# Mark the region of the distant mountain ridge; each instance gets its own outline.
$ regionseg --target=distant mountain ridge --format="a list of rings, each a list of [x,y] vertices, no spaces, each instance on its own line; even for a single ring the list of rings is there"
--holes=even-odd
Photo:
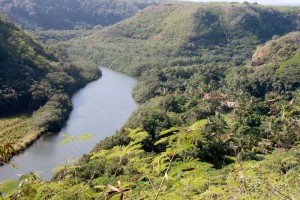
[[[286,5],[295,6],[299,6],[300,4],[297,0],[265,0],[247,0],[249,1],[239,0],[232,1],[230,0],[224,0],[221,2],[235,2],[244,3],[242,2],[256,3],[266,5],[273,5],[288,6]],[[219,2],[221,1],[213,0],[183,0],[185,1],[202,2]]]
[[[5,14],[8,16],[14,21],[22,25],[23,28],[34,30],[39,29],[58,29],[60,30],[89,28],[96,25],[103,26],[111,25],[131,16],[148,6],[157,4],[157,1],[143,0],[30,0],[26,1],[20,0],[0,0],[0,13]]]

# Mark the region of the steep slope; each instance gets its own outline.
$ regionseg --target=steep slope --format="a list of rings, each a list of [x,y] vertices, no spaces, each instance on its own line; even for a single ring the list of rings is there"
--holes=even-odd
[[[90,28],[97,25],[104,26],[110,25],[120,21],[133,15],[140,10],[150,5],[156,4],[156,1],[140,0],[83,0],[33,0],[25,1],[19,0],[15,1],[11,0],[0,0],[0,12],[7,15],[16,22],[22,25],[23,28],[30,29],[62,29],[64,30],[77,28],[79,29],[86,28]]]
[[[70,49],[70,54],[83,55],[100,64],[134,75],[139,75],[143,72],[151,68],[160,68],[168,66],[177,66],[212,63],[231,66],[237,66],[245,64],[249,60],[257,45],[271,39],[273,35],[282,35],[289,32],[299,30],[299,8],[291,8],[279,9],[254,5],[246,5],[233,3],[219,4],[216,3],[212,4],[206,3],[204,4],[166,4],[148,8],[130,19],[121,22],[107,29],[81,40],[73,41],[72,45],[81,46],[86,49],[86,53]]]
[[[252,67],[248,66],[237,70],[232,74],[228,76],[228,82],[238,88],[249,91],[252,94],[259,97],[264,97],[265,94],[272,91],[281,94],[290,94],[300,86],[300,32],[293,32],[279,38],[277,37],[258,48],[252,57]],[[232,77],[240,77],[237,79]]]
[[[23,147],[44,131],[58,131],[66,119],[72,107],[69,96],[77,89],[85,85],[86,83],[99,77],[99,70],[95,67],[88,67],[84,68],[85,64],[79,67],[74,64],[65,62],[52,53],[46,48],[35,40],[32,36],[18,28],[16,24],[10,22],[7,18],[0,15],[0,111],[1,123],[0,138],[0,142],[15,143],[17,149]],[[28,134],[31,137],[27,138]]]

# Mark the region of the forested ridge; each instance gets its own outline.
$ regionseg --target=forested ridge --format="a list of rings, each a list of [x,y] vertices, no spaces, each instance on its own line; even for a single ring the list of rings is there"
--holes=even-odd
[[[284,7],[280,8],[255,5],[245,5],[236,3],[218,4],[166,4],[147,8],[135,16],[102,31],[97,31],[92,36],[70,42],[70,45],[81,46],[86,52],[80,52],[80,49],[74,49],[70,48],[69,53],[90,58],[95,62],[129,74],[138,76],[143,72],[149,69],[159,68],[160,69],[169,66],[185,66],[195,64],[217,64],[219,63],[234,66],[239,66],[245,64],[251,57],[257,45],[262,43],[270,39],[275,35],[281,35],[299,29],[299,7]]]
[[[8,15],[12,19],[27,29],[35,30],[51,29],[65,30],[76,29],[88,29],[94,26],[108,26],[120,21],[133,15],[144,8],[148,6],[157,4],[159,2],[146,0],[71,0],[30,0],[26,1],[20,0],[15,1],[11,0],[0,0],[0,13]]]
[[[0,15],[0,103],[0,142],[14,145],[14,151],[18,151],[34,140],[37,136],[46,131],[59,131],[67,118],[72,107],[70,97],[75,91],[86,84],[86,83],[99,77],[99,70],[93,65],[85,63],[76,63],[68,62],[67,58],[61,59],[51,50],[35,40],[31,34],[25,32],[7,18]],[[6,160],[1,158],[0,162]]]
[[[300,199],[299,185],[300,93],[300,14],[300,7],[272,7],[246,3],[180,3],[178,4],[164,4],[147,8],[133,17],[102,30],[96,29],[85,36],[62,41],[60,37],[48,42],[57,52],[62,52],[75,62],[86,60],[138,77],[139,82],[133,92],[134,99],[141,104],[139,108],[129,119],[122,130],[98,144],[91,153],[87,154],[74,166],[62,166],[56,169],[57,173],[51,182],[47,183],[35,174],[24,175],[18,181],[6,181],[0,185],[0,192],[9,199],[142,199]],[[59,33],[50,31],[39,34],[47,42],[47,35],[54,36]]]

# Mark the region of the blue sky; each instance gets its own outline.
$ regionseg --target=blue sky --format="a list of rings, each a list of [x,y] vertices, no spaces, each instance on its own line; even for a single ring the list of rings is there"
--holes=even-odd
[[[299,5],[300,7],[300,0],[247,0],[247,1],[251,3],[256,2],[260,3],[258,4],[273,5]],[[184,0],[187,1],[204,2],[235,2],[244,2],[245,0]]]

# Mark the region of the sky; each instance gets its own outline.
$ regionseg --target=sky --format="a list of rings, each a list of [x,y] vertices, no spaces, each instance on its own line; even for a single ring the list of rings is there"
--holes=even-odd
[[[300,0],[247,0],[248,2],[252,3],[256,2],[260,4],[269,5],[296,5],[300,6]],[[184,0],[187,1],[204,2],[235,2],[244,2],[245,0]]]

